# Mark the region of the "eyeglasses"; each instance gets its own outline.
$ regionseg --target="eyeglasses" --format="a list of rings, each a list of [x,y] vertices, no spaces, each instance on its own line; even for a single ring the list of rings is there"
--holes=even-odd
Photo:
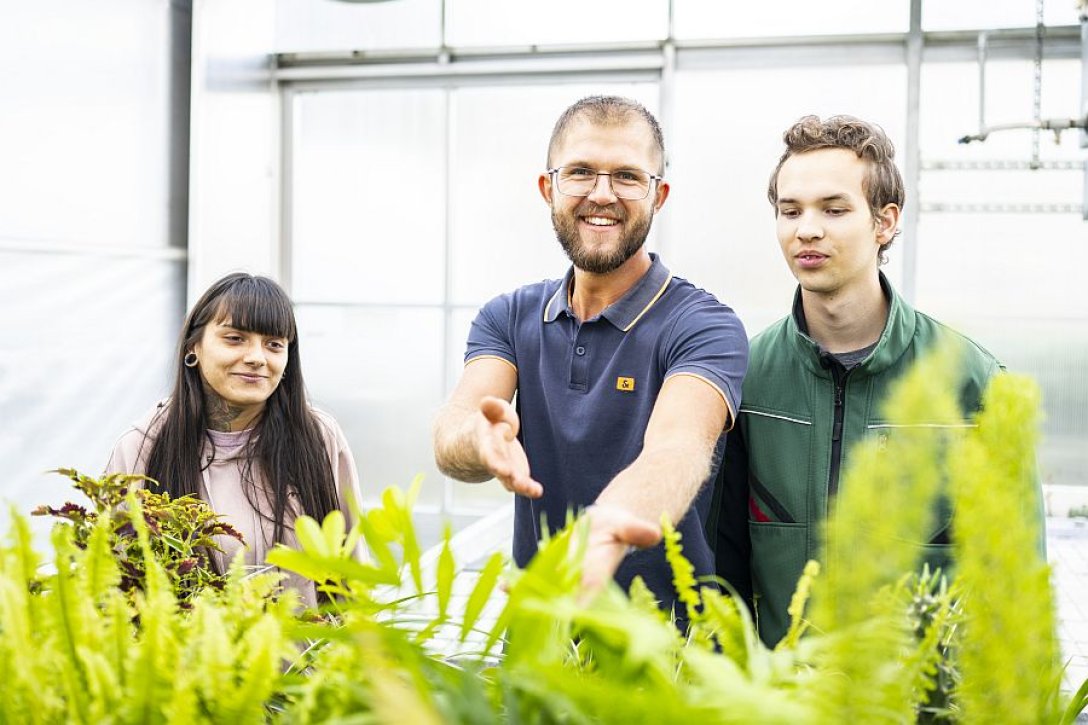
[[[619,199],[632,200],[640,200],[646,198],[654,181],[660,181],[664,177],[636,169],[624,169],[611,172],[607,172],[581,167],[574,166],[546,169],[548,174],[553,175],[558,191],[566,196],[579,197],[588,196],[596,186],[599,176],[609,177],[610,187],[614,195]]]

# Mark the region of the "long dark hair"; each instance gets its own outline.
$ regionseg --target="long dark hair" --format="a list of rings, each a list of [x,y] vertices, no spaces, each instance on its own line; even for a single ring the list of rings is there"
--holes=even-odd
[[[239,330],[288,339],[288,360],[283,377],[265,404],[244,454],[242,479],[248,501],[260,515],[274,523],[273,541],[282,543],[286,529],[285,516],[290,507],[289,498],[296,495],[302,512],[320,520],[339,505],[331,462],[318,421],[307,403],[299,353],[297,333],[291,300],[277,283],[264,277],[234,272],[213,283],[192,308],[180,333],[176,361],[176,377],[172,397],[160,416],[162,423],[154,437],[147,464],[147,475],[159,482],[160,489],[174,497],[190,494],[199,495],[203,469],[211,463],[202,459],[202,447],[208,436],[207,402],[199,368],[184,366],[184,357],[201,338],[208,323],[227,322]],[[257,497],[270,505],[272,516],[262,513],[268,510]],[[263,481],[263,486],[256,486],[255,472]]]

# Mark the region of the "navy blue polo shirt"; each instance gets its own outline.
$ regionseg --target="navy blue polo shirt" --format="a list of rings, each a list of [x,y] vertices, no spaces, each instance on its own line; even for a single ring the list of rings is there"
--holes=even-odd
[[[544,486],[540,500],[516,496],[513,551],[516,564],[524,567],[536,551],[542,513],[553,532],[564,525],[568,510],[577,511],[591,504],[618,473],[631,464],[641,452],[644,434],[658,394],[666,378],[679,374],[694,375],[713,387],[725,400],[733,420],[738,409],[748,353],[747,334],[735,313],[712,295],[671,274],[654,254],[651,268],[625,295],[592,319],[580,322],[571,310],[568,295],[573,278],[573,267],[564,278],[529,285],[491,300],[480,311],[472,325],[467,344],[466,364],[482,357],[497,357],[514,366],[518,374],[516,408],[520,418],[519,439],[527,455],[532,476]],[[676,599],[662,545],[627,556],[615,578],[625,589],[637,573],[667,609]],[[712,497],[712,486],[704,485],[679,527],[685,554],[695,566],[697,576],[714,573],[713,558],[703,527]],[[724,431],[717,447],[710,479],[714,478],[725,442]]]

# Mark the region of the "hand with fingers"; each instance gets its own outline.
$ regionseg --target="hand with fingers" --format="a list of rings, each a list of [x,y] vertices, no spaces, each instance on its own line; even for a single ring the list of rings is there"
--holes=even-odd
[[[663,536],[659,526],[642,518],[619,506],[611,504],[595,504],[586,509],[585,514],[589,520],[589,530],[586,554],[583,563],[582,586],[582,602],[588,602],[611,580],[620,564],[632,548],[648,548],[657,544]]]
[[[509,491],[531,498],[540,498],[543,494],[543,486],[531,477],[528,461],[524,450],[517,436],[520,424],[518,416],[512,404],[500,398],[488,396],[480,400],[479,409],[481,415],[477,417],[476,438],[478,442],[480,459],[490,473]]]

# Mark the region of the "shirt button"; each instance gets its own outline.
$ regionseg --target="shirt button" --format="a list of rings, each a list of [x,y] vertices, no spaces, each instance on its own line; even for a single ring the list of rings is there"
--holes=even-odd
[[[575,353],[580,356],[584,355],[586,351],[584,346],[579,346],[575,348]]]

